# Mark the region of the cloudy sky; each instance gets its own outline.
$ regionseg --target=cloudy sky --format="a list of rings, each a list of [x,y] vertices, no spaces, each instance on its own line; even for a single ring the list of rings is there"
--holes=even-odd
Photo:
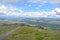
[[[0,16],[21,16],[26,17],[24,16],[29,17],[55,17],[60,18],[60,0],[0,0]]]

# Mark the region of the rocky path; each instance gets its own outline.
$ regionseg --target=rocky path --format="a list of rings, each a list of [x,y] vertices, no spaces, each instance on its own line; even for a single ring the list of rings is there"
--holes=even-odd
[[[18,29],[20,28],[18,27],[15,29],[14,29],[2,34],[0,34],[0,40],[1,40],[5,37],[7,36]]]

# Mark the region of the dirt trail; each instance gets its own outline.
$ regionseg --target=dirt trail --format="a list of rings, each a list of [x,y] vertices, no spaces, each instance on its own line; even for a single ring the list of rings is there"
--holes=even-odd
[[[0,34],[0,40],[1,40],[5,37],[7,36],[18,29],[20,28],[18,27],[15,29],[14,29],[2,34]]]

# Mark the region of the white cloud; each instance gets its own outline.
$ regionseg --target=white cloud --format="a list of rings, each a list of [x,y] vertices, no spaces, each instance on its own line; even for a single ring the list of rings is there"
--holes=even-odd
[[[9,15],[13,15],[17,16],[22,14],[23,12],[23,11],[19,9],[12,6],[8,6],[2,5],[0,7],[0,14]]]
[[[46,12],[46,11],[43,11],[43,12],[25,12],[25,16],[30,16],[30,17],[59,17],[60,18],[60,8],[55,8],[54,10],[51,10],[52,11]],[[59,13],[59,14],[58,13]],[[57,14],[58,14],[58,15]]]
[[[24,12],[25,16],[36,17],[41,16],[40,12],[25,12],[25,14]]]
[[[9,6],[1,5],[0,8],[0,15],[4,15],[17,16],[21,16],[25,17],[23,16],[30,17],[59,17],[60,19],[60,8],[55,8],[55,9],[48,12],[47,11],[39,12],[25,12],[20,9],[16,8],[17,7]]]
[[[49,2],[55,4],[59,4],[60,2],[60,0],[0,0],[0,2],[5,3],[13,3],[24,2],[31,2],[40,3],[45,2],[43,3]]]
[[[55,10],[52,11],[59,12],[60,12],[60,8],[56,8]]]
[[[60,2],[60,0],[26,0],[30,2],[40,3],[44,3],[49,2],[55,4],[59,4]],[[21,0],[23,1],[25,0]]]
[[[30,2],[40,3],[44,2],[43,3],[49,2],[55,4],[59,4],[60,2],[60,0],[27,0]]]
[[[0,0],[0,2],[5,3],[16,3],[22,0]]]
[[[56,15],[60,15],[60,8],[56,8],[56,9],[52,11],[56,12]]]

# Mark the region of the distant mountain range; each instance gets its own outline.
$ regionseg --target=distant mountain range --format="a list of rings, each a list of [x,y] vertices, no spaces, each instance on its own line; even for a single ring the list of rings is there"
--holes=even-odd
[[[11,16],[0,16],[0,20],[11,20],[12,22],[15,21],[21,22],[29,25],[42,26],[53,29],[60,29],[60,18],[50,18],[38,17],[23,17]]]
[[[40,17],[25,17],[13,16],[0,16],[0,20],[6,20],[11,19],[15,20],[20,19],[30,19],[41,20],[53,20],[60,21],[60,18],[52,18]]]

